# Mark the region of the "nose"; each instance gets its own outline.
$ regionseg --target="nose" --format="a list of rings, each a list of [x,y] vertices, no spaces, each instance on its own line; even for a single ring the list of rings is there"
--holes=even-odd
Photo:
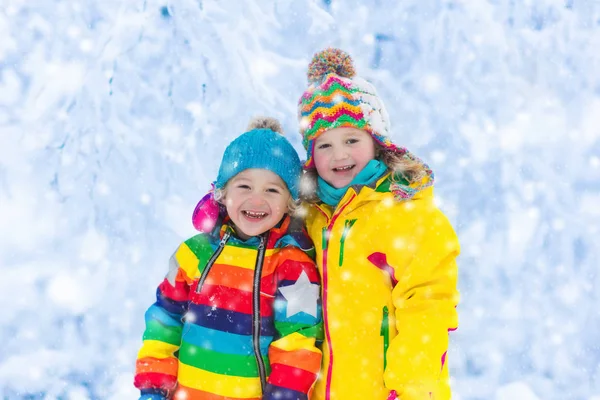
[[[347,158],[347,154],[345,150],[342,146],[337,146],[333,148],[333,157],[334,161],[345,160],[343,159]]]
[[[255,192],[253,193],[252,193],[249,199],[249,201],[250,205],[255,206],[259,206],[263,204],[264,203],[264,199],[261,193]]]

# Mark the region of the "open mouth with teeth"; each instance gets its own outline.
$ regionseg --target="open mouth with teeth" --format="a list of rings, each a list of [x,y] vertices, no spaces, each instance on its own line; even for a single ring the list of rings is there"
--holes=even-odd
[[[338,167],[331,169],[335,172],[346,172],[351,170],[356,166],[354,165],[345,165],[347,166]]]
[[[264,212],[258,212],[246,210],[241,213],[247,218],[253,220],[261,220],[267,217],[268,215],[268,213]]]

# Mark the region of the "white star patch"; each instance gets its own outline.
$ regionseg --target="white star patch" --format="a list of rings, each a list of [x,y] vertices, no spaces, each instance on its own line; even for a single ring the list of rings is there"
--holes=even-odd
[[[317,316],[317,305],[319,294],[319,285],[311,283],[305,271],[302,272],[297,281],[293,284],[289,286],[279,288],[287,303],[286,317],[288,318],[298,313],[303,312],[316,318]]]

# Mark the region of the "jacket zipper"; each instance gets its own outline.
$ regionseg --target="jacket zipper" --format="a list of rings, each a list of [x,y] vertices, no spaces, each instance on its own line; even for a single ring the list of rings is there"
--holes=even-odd
[[[323,236],[322,240],[323,248],[322,257],[323,261],[322,265],[323,271],[323,307],[324,321],[325,339],[329,345],[329,364],[328,369],[326,372],[326,389],[325,400],[330,400],[331,398],[330,392],[331,388],[332,372],[334,359],[333,354],[333,345],[328,325],[328,313],[327,309],[328,301],[328,293],[327,289],[328,285],[328,266],[327,262],[328,250],[328,245],[333,227],[337,219],[357,195],[353,195],[343,206],[339,208],[338,212],[333,214],[327,227],[324,227],[322,232]]]
[[[253,308],[252,312],[253,342],[253,346],[259,372],[261,385],[261,392],[264,393],[266,382],[266,370],[260,349],[260,332],[261,328],[260,309],[260,287],[265,251],[266,235],[260,237],[260,242],[258,248],[258,253],[255,267],[253,283]]]
[[[225,232],[223,237],[220,241],[219,245],[209,260],[200,277],[196,290],[196,294],[199,294],[209,272],[216,260],[219,256],[223,250],[227,242],[231,235],[231,232]]]

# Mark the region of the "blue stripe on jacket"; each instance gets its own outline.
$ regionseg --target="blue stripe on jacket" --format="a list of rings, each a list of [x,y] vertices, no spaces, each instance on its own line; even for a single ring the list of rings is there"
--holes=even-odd
[[[229,310],[221,309],[215,307],[190,303],[186,319],[190,323],[192,323],[209,328],[240,335],[252,335],[252,315]],[[260,334],[266,336],[275,336],[277,333],[274,326],[274,318],[272,317],[260,317],[260,323],[261,327]]]
[[[183,330],[184,334],[182,340],[187,343],[196,346],[217,352],[227,354],[245,355],[253,353],[252,335],[241,335],[222,331],[197,325],[192,323],[187,323]],[[267,354],[269,346],[273,340],[273,336],[260,336],[260,346],[262,354]]]

